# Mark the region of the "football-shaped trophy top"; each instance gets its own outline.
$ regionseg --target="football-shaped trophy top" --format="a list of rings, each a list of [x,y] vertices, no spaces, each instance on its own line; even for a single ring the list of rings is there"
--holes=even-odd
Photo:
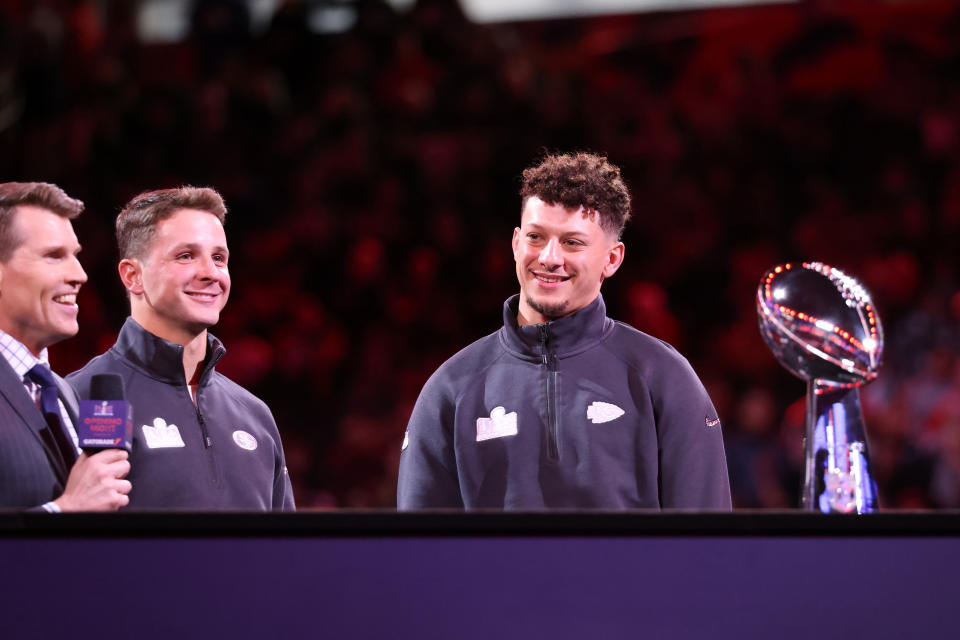
[[[772,268],[763,278],[758,289],[757,304],[760,331],[775,356],[792,373],[805,380],[815,380],[827,387],[857,387],[874,379],[880,364],[883,347],[883,333],[879,317],[869,294],[858,281],[840,270],[819,262],[789,263]]]

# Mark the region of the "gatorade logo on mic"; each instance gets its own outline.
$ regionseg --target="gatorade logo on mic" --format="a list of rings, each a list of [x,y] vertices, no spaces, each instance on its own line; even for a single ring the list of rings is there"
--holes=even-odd
[[[123,382],[119,375],[113,374],[101,374],[91,377],[90,400],[82,400],[79,405],[78,438],[80,447],[88,451],[93,451],[111,448],[125,449],[129,452],[132,448],[132,406],[124,400]]]

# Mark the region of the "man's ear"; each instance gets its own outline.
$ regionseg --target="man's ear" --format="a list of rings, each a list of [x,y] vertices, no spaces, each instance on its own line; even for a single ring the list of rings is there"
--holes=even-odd
[[[512,247],[514,259],[516,260],[518,248],[520,232],[520,228],[515,228],[514,231],[512,241]]]
[[[135,258],[123,258],[118,265],[118,270],[121,281],[128,292],[132,295],[141,295],[143,292],[142,275],[143,268],[139,260]]]
[[[604,265],[603,274],[604,279],[611,277],[619,268],[624,260],[625,252],[625,247],[624,243],[619,241],[611,247],[608,252],[608,262]]]

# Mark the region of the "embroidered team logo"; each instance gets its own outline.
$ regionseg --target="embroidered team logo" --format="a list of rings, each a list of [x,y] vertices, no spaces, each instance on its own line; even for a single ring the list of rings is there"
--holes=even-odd
[[[708,427],[720,426],[720,420],[718,416],[716,419],[710,419],[709,417],[705,417],[705,426]]]
[[[162,417],[156,417],[153,422],[153,426],[142,425],[142,431],[145,443],[147,447],[152,449],[159,448],[180,448],[186,446],[180,434],[177,426],[173,424],[168,425]]]
[[[235,430],[232,435],[234,442],[241,448],[250,451],[257,449],[258,443],[254,436],[243,430]]]
[[[587,408],[586,416],[592,423],[597,424],[609,422],[621,417],[625,413],[623,409],[613,404],[603,402],[595,401]]]
[[[490,417],[482,417],[477,419],[477,433],[476,440],[477,442],[514,435],[518,434],[517,425],[517,412],[506,413],[504,407],[498,406],[491,411]]]

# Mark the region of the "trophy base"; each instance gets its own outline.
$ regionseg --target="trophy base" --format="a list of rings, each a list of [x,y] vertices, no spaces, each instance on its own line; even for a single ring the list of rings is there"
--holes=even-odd
[[[808,382],[807,399],[807,416],[805,438],[805,477],[802,498],[802,507],[807,510],[825,513],[869,513],[878,511],[876,486],[870,468],[861,404],[857,387],[843,388],[821,380],[815,379]]]

